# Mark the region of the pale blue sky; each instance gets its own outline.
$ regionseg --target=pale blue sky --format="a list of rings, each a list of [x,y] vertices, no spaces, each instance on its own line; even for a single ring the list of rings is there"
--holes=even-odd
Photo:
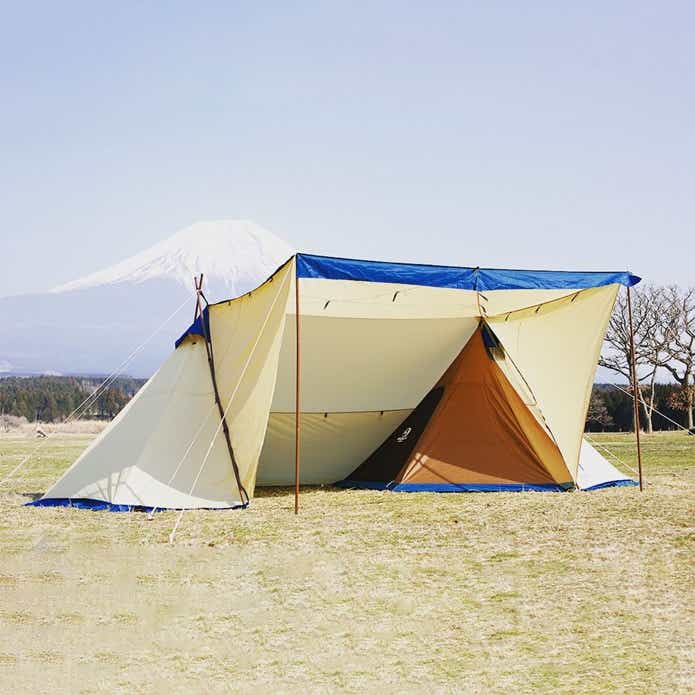
[[[0,295],[46,288],[119,260],[197,220],[236,217],[252,218],[303,250],[351,256],[491,266],[630,269],[656,282],[695,283],[695,4],[688,2],[430,2],[412,8],[403,2],[284,2],[4,3],[0,23],[0,192],[2,207]]]

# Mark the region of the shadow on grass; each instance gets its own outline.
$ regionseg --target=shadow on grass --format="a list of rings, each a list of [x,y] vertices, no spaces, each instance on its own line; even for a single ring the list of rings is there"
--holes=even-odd
[[[35,501],[43,496],[44,493],[40,492],[23,492],[19,493],[16,493],[22,497],[26,498],[31,501]]]

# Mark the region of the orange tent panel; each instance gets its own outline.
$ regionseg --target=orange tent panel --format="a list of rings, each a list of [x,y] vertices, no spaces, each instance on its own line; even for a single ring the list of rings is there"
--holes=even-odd
[[[377,487],[380,480],[394,489],[403,490],[520,489],[556,489],[571,486],[571,478],[557,445],[531,412],[490,354],[484,335],[490,336],[489,328],[482,324],[435,386],[411,415],[372,456],[348,478],[347,483],[353,481],[366,487]]]

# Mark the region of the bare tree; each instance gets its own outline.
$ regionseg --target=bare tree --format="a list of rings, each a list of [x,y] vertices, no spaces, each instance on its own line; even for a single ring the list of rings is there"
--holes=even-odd
[[[630,382],[631,378],[630,362],[631,352],[630,329],[627,300],[626,295],[621,293],[617,298],[608,326],[605,338],[604,350],[599,360],[599,364],[623,376]],[[643,325],[646,321],[646,314],[640,292],[633,289],[633,314],[635,330],[635,356],[638,366],[644,366],[646,363],[640,339],[643,334]]]
[[[688,428],[693,430],[694,424],[693,414],[695,402],[695,287],[684,289],[674,286],[666,288],[670,311],[670,315],[666,321],[665,329],[669,340],[669,350],[671,354],[671,358],[665,367],[680,386],[682,409],[686,411]]]
[[[669,395],[668,402],[669,406],[674,409],[680,411],[688,412],[692,413],[693,403],[695,400],[695,384],[692,384],[686,387],[680,387],[678,391],[674,391]],[[695,433],[695,431],[692,427],[688,427],[691,433]],[[690,424],[692,423],[692,418],[689,416]]]
[[[646,381],[646,387],[641,388],[640,398],[647,420],[649,434],[653,431],[652,419],[655,408],[655,392],[656,380],[661,369],[671,367],[675,356],[672,338],[678,323],[678,313],[675,309],[672,296],[669,288],[652,286],[647,286],[643,292],[643,296],[647,304],[647,312],[649,316],[648,327],[644,335],[645,360],[649,363],[648,377]]]
[[[649,434],[653,431],[652,419],[655,407],[656,380],[660,368],[667,366],[672,358],[672,319],[673,313],[670,306],[670,296],[662,287],[648,286],[642,289],[632,289],[635,359],[639,394],[638,398],[644,414]],[[604,353],[599,360],[599,364],[623,376],[631,383],[631,348],[629,314],[626,296],[622,295],[617,299],[607,330]]]
[[[608,426],[612,425],[614,422],[613,418],[608,411],[603,395],[593,388],[590,400],[587,416],[587,423],[593,422],[600,426],[603,431]]]

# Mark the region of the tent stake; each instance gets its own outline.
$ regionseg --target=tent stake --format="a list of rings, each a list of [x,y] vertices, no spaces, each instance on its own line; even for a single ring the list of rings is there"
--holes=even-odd
[[[636,371],[636,364],[634,338],[634,332],[630,288],[628,285],[627,290],[627,295],[628,313],[629,317],[631,357],[630,361],[633,396],[634,425],[636,438],[638,465],[639,488],[642,493],[643,490],[643,484],[642,463],[640,438],[639,395]]]
[[[300,313],[299,290],[299,280],[297,272],[297,262],[295,256],[295,304],[296,316],[295,320],[296,326],[296,376],[295,381],[296,385],[295,396],[295,489],[294,493],[295,501],[295,515],[299,514],[299,479],[300,457],[300,422],[301,418],[300,403],[300,384],[301,362],[300,335]]]

